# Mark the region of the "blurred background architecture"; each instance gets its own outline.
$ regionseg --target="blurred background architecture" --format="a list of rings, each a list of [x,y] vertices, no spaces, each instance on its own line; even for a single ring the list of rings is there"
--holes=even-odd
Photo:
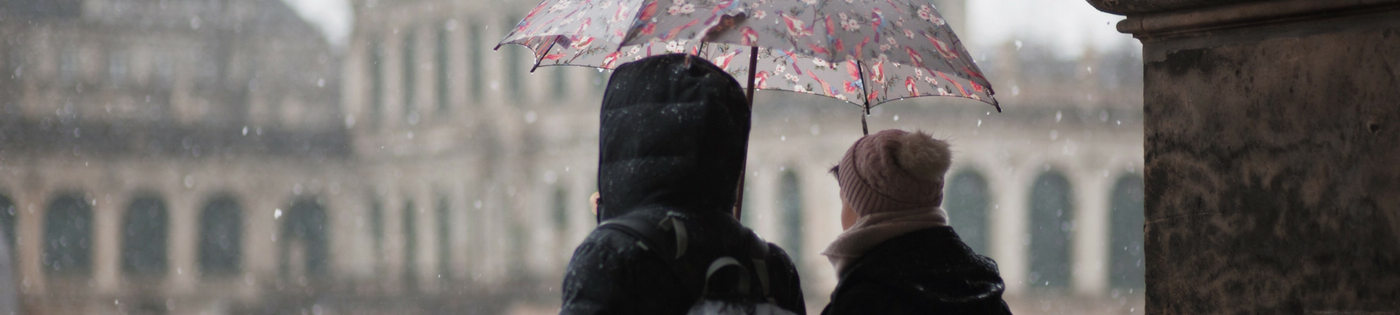
[[[595,190],[598,105],[609,73],[586,68],[543,68],[529,73],[533,55],[515,46],[491,49],[536,1],[353,0],[354,27],[343,44],[334,44],[281,0],[7,0],[0,5],[0,225],[13,247],[23,310],[33,314],[283,314],[556,313],[563,270],[574,248],[595,226],[586,201]],[[924,97],[874,108],[870,129],[922,129],[953,142],[955,165],[948,178],[946,205],[955,228],[972,248],[997,260],[1008,285],[1008,301],[1019,314],[1125,314],[1143,310],[1142,58],[1137,46],[1092,50],[1068,60],[1036,41],[969,48],[995,86],[1005,114],[975,101]],[[845,102],[794,93],[763,91],[757,94],[742,222],[785,248],[798,262],[811,312],[820,311],[836,281],[832,269],[820,252],[839,232],[837,186],[826,172],[860,134],[860,109]],[[963,0],[933,1],[961,35],[967,26]]]

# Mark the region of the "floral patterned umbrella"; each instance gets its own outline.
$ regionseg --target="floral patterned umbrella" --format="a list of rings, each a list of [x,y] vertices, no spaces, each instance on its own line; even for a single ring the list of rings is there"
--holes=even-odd
[[[942,17],[927,0],[545,0],[516,25],[514,30],[500,44],[520,44],[533,50],[537,59],[536,66],[578,65],[608,69],[652,55],[685,52],[710,60],[737,78],[750,77],[749,88],[792,91],[833,97],[868,109],[886,102],[921,96],[952,96],[979,100],[999,108],[990,85]],[[735,58],[750,57],[748,66],[733,62]]]
[[[497,45],[516,44],[530,48],[536,56],[536,66],[574,65],[612,69],[621,64],[654,55],[685,52],[709,60],[737,78],[748,76],[748,97],[752,107],[754,89],[784,90],[828,96],[863,107],[862,130],[869,134],[865,119],[871,107],[891,101],[922,96],[954,96],[982,101],[1000,109],[989,84],[949,26],[928,0],[543,0]],[[735,58],[749,57],[747,67],[732,63]],[[742,200],[743,181],[741,176],[736,200]],[[742,206],[736,201],[734,217],[741,217]]]

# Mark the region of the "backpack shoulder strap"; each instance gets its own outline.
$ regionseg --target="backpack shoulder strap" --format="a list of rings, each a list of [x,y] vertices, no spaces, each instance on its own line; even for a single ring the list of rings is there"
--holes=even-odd
[[[618,231],[637,239],[638,246],[655,254],[664,261],[668,269],[679,278],[680,284],[687,291],[697,295],[703,291],[704,279],[694,279],[697,272],[704,272],[696,268],[705,266],[690,266],[686,260],[681,259],[687,252],[690,240],[684,222],[684,215],[670,211],[664,219],[658,221],[641,216],[626,216],[615,218],[605,221],[599,225],[597,229],[606,229]]]
[[[689,238],[682,219],[680,215],[672,212],[659,222],[653,222],[642,217],[634,216],[625,216],[605,221],[599,225],[598,229],[609,229],[619,231],[638,239],[644,249],[656,252],[669,262],[676,260],[685,254],[689,242]]]
[[[762,298],[772,303],[776,303],[772,295],[770,273],[767,263],[770,255],[769,244],[755,233],[750,230],[750,234],[752,234],[750,247],[751,255],[751,259],[754,267],[753,271],[758,281],[761,290]]]

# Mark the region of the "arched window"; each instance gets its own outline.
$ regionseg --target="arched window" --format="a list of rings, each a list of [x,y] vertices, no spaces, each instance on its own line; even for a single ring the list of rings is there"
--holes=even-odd
[[[472,24],[467,33],[467,37],[470,61],[470,66],[469,71],[470,75],[467,79],[471,80],[470,92],[475,99],[479,101],[482,97],[485,78],[483,52],[484,48],[482,44],[482,27],[476,24]]]
[[[3,229],[3,233],[12,257],[16,256],[17,250],[16,246],[17,242],[16,235],[17,210],[14,205],[13,201],[4,195],[0,195],[0,229]]]
[[[435,73],[436,79],[435,92],[438,111],[445,112],[449,109],[449,86],[450,68],[448,62],[448,45],[447,28],[444,26],[437,29],[437,33],[435,55],[435,63],[436,69]]]
[[[803,210],[802,197],[798,178],[795,172],[788,170],[782,175],[780,185],[781,220],[783,229],[783,247],[796,262],[802,256],[803,230]]]
[[[438,276],[445,281],[451,280],[451,268],[450,224],[451,220],[449,199],[443,195],[438,201],[436,222],[437,238]]]
[[[554,229],[562,235],[567,231],[569,215],[568,207],[570,200],[568,200],[568,191],[561,185],[554,189],[551,207],[551,216]]]
[[[406,122],[416,113],[416,72],[417,68],[416,53],[416,42],[413,32],[409,31],[403,38],[402,43],[402,61],[401,74],[403,97],[403,116]]]
[[[1110,202],[1111,212],[1110,283],[1114,289],[1145,289],[1144,240],[1144,185],[1142,177],[1130,175],[1119,179],[1113,189]]]
[[[92,222],[92,214],[89,203],[79,194],[65,194],[51,201],[45,214],[44,251],[42,261],[46,272],[52,275],[88,276],[91,272]]]
[[[743,196],[741,201],[742,209],[741,207],[740,222],[746,227],[753,229],[756,222],[757,214],[755,213],[757,210],[754,206],[754,200],[758,197],[754,195],[753,185],[757,184],[753,181],[752,175],[748,177],[746,173],[743,190]]]
[[[200,214],[199,264],[202,275],[209,276],[237,274],[241,269],[242,262],[241,249],[242,229],[241,208],[234,198],[226,196],[215,198],[207,202]]]
[[[381,201],[377,198],[373,198],[370,202],[370,206],[368,215],[371,233],[373,239],[372,244],[374,267],[377,275],[383,275],[385,270],[383,259],[385,230],[384,222],[383,205]]]
[[[284,216],[281,241],[281,270],[284,275],[298,274],[297,270],[306,275],[317,277],[327,275],[328,259],[326,229],[328,222],[325,212],[318,200],[309,198],[295,201]]]
[[[522,73],[528,71],[525,66],[522,57],[526,55],[523,47],[512,45],[507,45],[515,47],[502,47],[502,54],[506,60],[505,69],[502,70],[505,71],[507,91],[512,95],[520,95],[524,89]],[[516,28],[518,22],[521,21],[517,14],[511,14],[507,16],[505,28],[502,30],[505,34]]]
[[[552,88],[553,95],[555,100],[565,100],[568,96],[568,87],[566,67],[557,67],[552,69],[553,83]],[[555,105],[564,104],[564,102],[559,102]]]
[[[379,123],[384,113],[384,105],[385,99],[384,94],[385,88],[385,84],[383,76],[383,58],[384,54],[381,42],[376,38],[370,40],[368,55],[369,59],[370,87],[370,108],[369,113],[372,122]]]
[[[1029,208],[1031,213],[1029,222],[1030,246],[1030,273],[1028,279],[1032,287],[1069,288],[1071,277],[1071,252],[1070,248],[1072,232],[1074,228],[1074,212],[1070,185],[1067,179],[1058,173],[1051,172],[1040,175],[1033,184]]]
[[[402,225],[404,236],[404,274],[405,288],[409,290],[417,290],[418,259],[417,246],[418,242],[417,235],[417,223],[416,219],[417,213],[416,207],[413,201],[411,200],[405,202],[402,212]]]
[[[164,202],[156,196],[142,196],[133,200],[128,207],[123,222],[123,228],[121,245],[122,253],[121,259],[122,270],[125,274],[137,276],[157,276],[165,274],[168,266],[167,250],[168,246],[168,212]]]
[[[945,197],[943,205],[949,216],[949,221],[962,240],[974,251],[980,254],[986,254],[988,249],[989,227],[987,220],[990,202],[986,180],[976,172],[969,169],[956,174],[945,188]]]

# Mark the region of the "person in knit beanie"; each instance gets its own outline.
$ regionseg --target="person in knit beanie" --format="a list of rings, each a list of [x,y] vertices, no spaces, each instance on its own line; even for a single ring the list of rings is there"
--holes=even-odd
[[[855,142],[832,172],[837,179],[842,203],[841,220],[844,231],[822,254],[828,257],[838,274],[838,284],[823,314],[1011,314],[1002,298],[1004,284],[993,260],[973,252],[948,225],[948,215],[942,208],[944,178],[951,164],[952,156],[949,144],[920,131],[886,130],[863,137]]]

